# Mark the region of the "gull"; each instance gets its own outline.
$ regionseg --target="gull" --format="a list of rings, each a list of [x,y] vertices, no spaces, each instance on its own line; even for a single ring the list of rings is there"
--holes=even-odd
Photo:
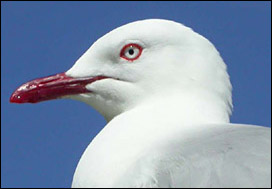
[[[51,99],[68,98],[77,100],[87,103],[103,115],[107,122],[106,126],[100,132],[91,142],[83,154],[74,173],[72,187],[244,187],[271,187],[271,129],[263,126],[230,123],[230,117],[232,110],[232,88],[226,66],[219,53],[211,42],[188,27],[174,21],[159,19],[147,19],[133,22],[117,28],[108,33],[96,41],[75,63],[73,67],[66,72],[30,81],[24,84],[13,93],[10,99],[11,103],[35,103]]]

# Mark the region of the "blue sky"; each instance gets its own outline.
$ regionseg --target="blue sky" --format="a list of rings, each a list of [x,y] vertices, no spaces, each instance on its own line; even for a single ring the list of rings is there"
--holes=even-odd
[[[13,91],[21,84],[32,79],[68,70],[87,48],[98,38],[117,27],[132,21],[149,18],[161,18],[174,20],[190,27],[210,40],[216,46],[227,65],[233,87],[234,112],[231,118],[231,122],[271,126],[271,2],[265,2],[127,2],[1,2],[1,115],[1,187],[70,187],[74,171],[83,152],[91,140],[103,127],[106,123],[102,116],[89,106],[80,102],[69,100],[57,100],[44,102],[37,104],[9,104],[9,98]]]

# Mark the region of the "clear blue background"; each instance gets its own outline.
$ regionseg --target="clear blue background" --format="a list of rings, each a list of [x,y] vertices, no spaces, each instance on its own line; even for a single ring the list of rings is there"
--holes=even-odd
[[[21,84],[32,79],[68,70],[87,48],[98,38],[115,28],[131,21],[148,18],[162,18],[174,20],[185,24],[212,41],[220,52],[227,65],[233,86],[234,111],[231,120],[236,123],[244,123],[271,126],[271,2],[127,2],[5,2],[1,1],[1,10],[1,119],[1,187],[70,187],[74,171],[84,150],[95,135],[102,129],[106,122],[94,109],[80,102],[69,100],[56,100],[34,104],[9,104],[9,98],[13,91]]]

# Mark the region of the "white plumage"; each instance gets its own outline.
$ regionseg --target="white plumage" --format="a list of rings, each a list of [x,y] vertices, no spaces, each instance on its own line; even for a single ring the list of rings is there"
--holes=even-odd
[[[80,160],[73,179],[73,187],[271,187],[271,132],[269,128],[247,125],[229,123],[229,117],[232,108],[231,93],[231,86],[225,65],[218,52],[209,41],[189,28],[175,22],[165,20],[151,19],[131,23],[118,28],[110,32],[94,43],[91,47],[66,74],[73,77],[80,77],[100,74],[110,76],[121,80],[106,79],[87,85],[87,89],[94,92],[90,94],[83,94],[71,97],[85,102],[97,109],[109,122],[88,146]],[[120,49],[124,44],[133,43],[141,44],[144,49],[140,58],[132,62],[120,59],[119,54]]]

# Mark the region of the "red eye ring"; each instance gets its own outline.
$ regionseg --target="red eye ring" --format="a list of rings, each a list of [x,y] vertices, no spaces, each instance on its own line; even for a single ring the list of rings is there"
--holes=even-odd
[[[125,45],[120,52],[120,57],[125,59],[129,61],[133,61],[139,58],[142,52],[143,48],[139,45],[134,43],[130,43],[130,44]],[[136,51],[136,53],[134,56],[134,51]],[[129,57],[130,56],[132,57]]]

